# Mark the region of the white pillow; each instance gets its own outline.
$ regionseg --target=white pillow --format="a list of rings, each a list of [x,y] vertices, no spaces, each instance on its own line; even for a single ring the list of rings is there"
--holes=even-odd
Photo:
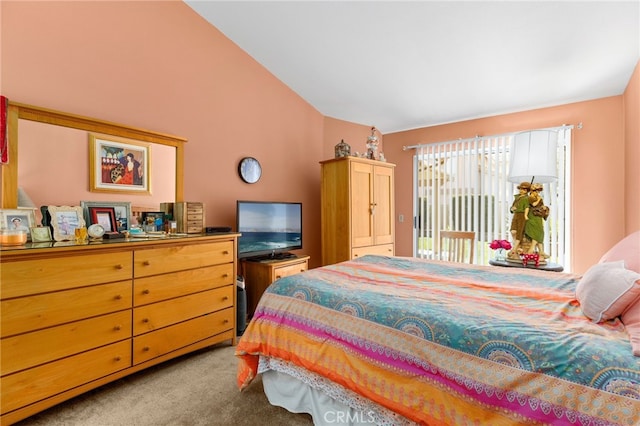
[[[612,262],[624,259],[626,268],[634,271],[640,273],[640,231],[636,231],[620,241],[606,253],[602,257],[598,263],[608,262]]]
[[[591,267],[580,280],[576,288],[576,298],[580,303],[583,313],[594,322],[605,321],[620,315],[631,304],[640,298],[640,273],[624,268],[624,261],[599,263]]]

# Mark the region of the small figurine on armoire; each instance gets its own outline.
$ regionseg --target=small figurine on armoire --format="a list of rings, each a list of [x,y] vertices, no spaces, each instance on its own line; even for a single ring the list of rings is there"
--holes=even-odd
[[[339,143],[334,147],[335,153],[335,158],[340,158],[349,157],[351,154],[351,150],[350,145],[349,145],[342,139],[340,143]]]
[[[378,159],[378,146],[379,142],[377,137],[375,134],[376,128],[372,126],[371,131],[371,135],[367,139],[366,145],[367,151],[366,158],[376,160]]]

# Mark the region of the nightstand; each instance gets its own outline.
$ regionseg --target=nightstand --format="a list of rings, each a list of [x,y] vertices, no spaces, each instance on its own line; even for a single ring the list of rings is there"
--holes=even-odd
[[[520,268],[541,270],[557,272],[563,272],[563,267],[562,265],[550,262],[546,262],[546,264],[540,265],[537,267],[531,263],[526,266],[523,265],[522,262],[514,262],[498,260],[492,260],[488,261],[490,265],[504,267],[511,267]]]
[[[247,293],[247,315],[251,318],[262,295],[268,286],[278,279],[308,270],[309,256],[301,255],[293,258],[283,259],[243,260],[241,262],[242,271],[245,279],[245,286]]]

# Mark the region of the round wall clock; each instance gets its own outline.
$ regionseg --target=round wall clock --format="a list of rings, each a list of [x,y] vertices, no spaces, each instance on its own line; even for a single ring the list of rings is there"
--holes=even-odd
[[[257,159],[250,157],[246,157],[241,160],[239,164],[238,169],[239,174],[243,181],[250,184],[255,183],[260,179],[262,171],[261,166]]]

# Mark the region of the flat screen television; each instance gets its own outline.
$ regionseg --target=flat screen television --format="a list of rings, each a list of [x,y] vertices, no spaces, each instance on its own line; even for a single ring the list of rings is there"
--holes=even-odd
[[[238,240],[238,258],[285,258],[289,255],[288,250],[302,249],[302,204],[297,202],[243,201],[237,200],[237,230],[241,235]]]

